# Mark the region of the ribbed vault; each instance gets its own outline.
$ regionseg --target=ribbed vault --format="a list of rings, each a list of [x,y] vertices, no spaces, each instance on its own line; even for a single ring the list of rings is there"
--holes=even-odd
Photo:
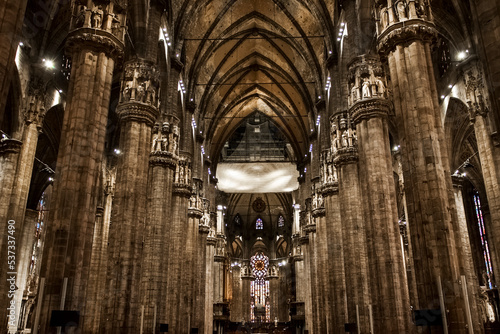
[[[330,45],[334,10],[332,5],[327,6],[323,1],[292,1],[270,0],[249,1],[241,0],[223,1],[201,1],[172,2],[174,35],[180,46],[178,50],[185,65],[184,77],[187,84],[188,98],[197,105],[197,122],[210,144],[210,153],[216,160],[224,144],[232,133],[247,116],[258,111],[269,117],[286,135],[294,150],[296,156],[303,157],[309,148],[309,135],[317,114],[315,105],[324,88],[325,66],[326,57],[334,53]]]

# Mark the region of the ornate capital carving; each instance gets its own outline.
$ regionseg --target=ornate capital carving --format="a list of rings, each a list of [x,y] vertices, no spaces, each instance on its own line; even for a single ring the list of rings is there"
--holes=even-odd
[[[417,40],[430,43],[437,39],[438,33],[433,23],[417,19],[397,23],[384,31],[378,38],[378,51],[383,54],[387,54],[393,50],[394,50],[397,45],[408,45],[414,41]]]
[[[143,122],[152,127],[157,118],[159,113],[158,109],[150,105],[135,102],[129,101],[131,102],[122,103],[117,106],[116,111],[119,117],[121,122]]]
[[[150,164],[153,166],[163,166],[171,168],[173,171],[176,167],[178,158],[171,154],[173,153],[160,151],[150,152]]]
[[[316,233],[316,224],[315,222],[311,222],[303,227],[303,231],[307,234],[314,233]]]
[[[356,147],[349,147],[345,148],[339,149],[334,157],[334,163],[337,168],[343,165],[355,163],[357,163],[359,157],[358,155],[358,151]]]
[[[454,174],[451,176],[452,180],[453,186],[457,188],[462,188],[463,183],[464,181],[464,177],[459,174]]]
[[[18,140],[14,139],[11,139],[3,138],[1,139],[0,140],[0,156],[5,155],[11,153],[19,153],[22,146],[22,142]]]
[[[178,144],[180,131],[177,125],[171,124],[167,120],[161,124],[156,122],[153,128],[152,148],[152,152],[168,152],[174,156],[178,156]]]
[[[186,184],[174,183],[173,186],[173,194],[177,196],[188,198],[191,196],[191,189],[190,185]]]
[[[323,207],[314,209],[313,208],[312,215],[315,218],[320,217],[324,217],[326,213],[326,209]]]
[[[365,119],[375,118],[377,117],[381,118],[385,118],[389,115],[391,108],[390,102],[383,98],[374,97],[369,99],[361,100],[355,103],[350,109],[350,113],[354,124],[358,123]]]
[[[330,195],[338,194],[339,189],[338,185],[338,181],[335,181],[335,182],[324,184],[320,191],[323,195],[325,197],[332,196]]]
[[[104,52],[108,57],[112,58],[116,61],[120,60],[123,56],[124,50],[124,46],[123,42],[109,32],[90,28],[79,28],[69,33],[66,42],[66,50],[72,54],[84,50],[89,50],[97,52]]]

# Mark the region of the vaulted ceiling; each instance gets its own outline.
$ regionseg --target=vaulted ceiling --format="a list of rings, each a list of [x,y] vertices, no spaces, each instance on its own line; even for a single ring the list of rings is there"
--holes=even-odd
[[[270,117],[288,138],[298,156],[302,156],[308,150],[308,137],[315,119],[315,104],[324,89],[325,79],[325,62],[333,46],[329,44],[333,30],[334,2],[293,0],[289,1],[277,0],[227,0],[200,1],[172,1],[172,23],[176,40],[181,41],[185,63],[184,76],[188,84],[188,97],[193,99],[198,108],[200,120],[206,130],[206,136],[211,139],[213,156],[217,156],[223,145],[237,126],[249,115],[257,110]]]

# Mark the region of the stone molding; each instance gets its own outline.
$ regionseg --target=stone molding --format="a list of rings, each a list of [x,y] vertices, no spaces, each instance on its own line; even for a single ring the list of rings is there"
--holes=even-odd
[[[330,195],[338,194],[339,188],[338,181],[334,181],[336,182],[327,183],[322,186],[320,190],[321,194],[325,197],[332,196]]]
[[[152,127],[159,114],[158,109],[153,106],[146,104],[133,101],[121,103],[117,106],[116,111],[119,117],[121,122],[143,122]]]
[[[188,207],[188,217],[196,218],[199,219],[203,217],[203,211],[199,209],[190,207],[189,209]]]
[[[419,19],[412,19],[396,23],[385,30],[378,38],[378,53],[387,54],[395,49],[396,45],[407,45],[416,40],[424,42],[431,42],[437,39],[438,33],[433,23]]]
[[[210,231],[210,227],[209,225],[199,224],[199,233],[203,234],[207,234],[208,235]],[[207,239],[208,241],[208,238]]]
[[[342,148],[337,150],[335,156],[334,154],[334,158],[333,162],[336,167],[344,165],[353,163],[357,163],[359,158],[358,153],[358,151],[356,147],[345,147],[347,148]]]
[[[303,228],[304,232],[307,234],[312,233],[316,233],[316,224],[314,223],[310,223],[306,225]]]
[[[70,32],[67,38],[65,47],[68,52],[73,53],[83,50],[89,50],[99,52],[104,52],[108,56],[112,58],[116,61],[118,61],[123,58],[124,50],[124,43],[111,33],[103,30],[90,28],[79,28]]]
[[[23,143],[21,141],[14,139],[0,139],[0,156],[5,155],[11,153],[19,153],[21,149]]]
[[[358,101],[354,103],[350,109],[350,113],[354,124],[357,124],[363,120],[368,119],[380,117],[381,118],[387,118],[389,114],[391,109],[390,102],[384,98],[374,97],[372,98]]]
[[[308,235],[303,235],[305,236],[301,236],[298,241],[299,242],[299,246],[300,245],[308,244],[309,243],[309,239]]]
[[[178,183],[174,183],[173,186],[173,193],[174,195],[183,197],[190,198],[191,196],[191,185],[187,184]]]
[[[326,209],[324,207],[320,207],[312,210],[312,216],[315,218],[320,217],[324,217],[326,214]]]
[[[152,166],[162,166],[167,167],[173,170],[175,170],[177,164],[178,158],[174,156],[171,152],[159,151],[154,151],[156,152],[151,152],[150,155],[149,161]]]
[[[464,180],[464,177],[460,175],[454,174],[450,177],[452,178],[452,183],[454,187],[458,188],[462,188]]]

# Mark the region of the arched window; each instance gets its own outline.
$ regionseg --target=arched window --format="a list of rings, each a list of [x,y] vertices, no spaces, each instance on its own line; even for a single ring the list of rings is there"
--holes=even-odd
[[[263,230],[263,222],[261,218],[258,218],[256,221],[256,229],[259,230]]]
[[[483,255],[485,263],[486,271],[485,283],[489,289],[493,289],[492,280],[492,265],[489,248],[483,217],[479,195],[476,191],[473,193],[476,217],[477,219],[482,248],[483,250]]]
[[[284,227],[285,221],[284,217],[281,214],[278,218],[278,228],[280,228]]]
[[[269,258],[262,253],[258,253],[250,258],[252,273],[255,278],[255,280],[251,282],[250,288],[251,302],[251,315],[250,320],[253,322],[270,322],[270,306],[269,295],[270,297],[269,281],[264,279],[266,278],[269,266]]]

